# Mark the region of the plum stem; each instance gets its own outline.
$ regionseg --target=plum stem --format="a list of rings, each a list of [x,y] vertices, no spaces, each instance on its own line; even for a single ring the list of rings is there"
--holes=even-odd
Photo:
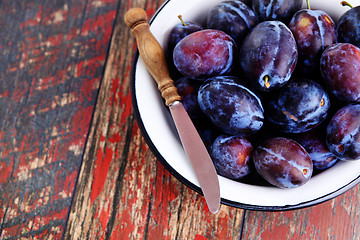
[[[307,5],[307,9],[310,9],[308,10],[312,9],[310,7],[310,0],[306,0]]]
[[[291,114],[287,111],[283,111],[281,112],[292,120],[296,122],[299,120],[295,117],[295,116]]]
[[[265,87],[268,89],[270,87],[269,76],[267,75],[266,74],[263,78]]]
[[[183,21],[182,16],[183,15],[178,15],[178,17],[182,23],[184,25],[182,26],[187,26],[185,22]]]
[[[325,101],[324,98],[322,98],[320,104],[321,108],[322,107],[325,105]]]
[[[350,8],[354,8],[353,7],[350,3],[346,1],[342,1],[341,4],[343,6],[349,6]]]
[[[344,144],[343,144],[339,146],[338,147],[338,152],[340,153],[344,151]]]

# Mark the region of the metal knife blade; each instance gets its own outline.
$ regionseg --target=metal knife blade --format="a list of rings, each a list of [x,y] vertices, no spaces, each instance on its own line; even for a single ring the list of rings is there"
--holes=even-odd
[[[201,188],[210,211],[215,214],[220,207],[220,189],[218,177],[214,166],[210,156],[191,120],[181,102],[181,98],[178,93],[168,72],[165,55],[161,46],[151,32],[147,20],[147,14],[142,8],[133,8],[126,12],[124,16],[124,20],[127,26],[132,29],[132,33],[135,37],[137,42],[140,55],[144,62],[148,70],[155,80],[162,95],[165,100],[165,104],[169,107],[183,146],[186,153],[190,161]]]
[[[196,175],[210,211],[210,212],[215,213],[219,210],[220,204],[220,191],[219,182],[217,176],[216,170],[206,148],[203,143],[198,133],[186,111],[182,103],[178,101],[174,101],[169,107],[183,146],[186,153],[190,161]]]

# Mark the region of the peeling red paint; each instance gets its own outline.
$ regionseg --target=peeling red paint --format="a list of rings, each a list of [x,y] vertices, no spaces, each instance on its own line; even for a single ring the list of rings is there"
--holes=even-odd
[[[6,90],[2,93],[0,93],[0,98],[7,98],[9,96],[9,92],[10,91]]]
[[[67,32],[65,36],[66,36],[66,40],[68,41],[72,41],[76,39],[79,35],[80,31],[77,27],[73,27],[75,28],[72,28]],[[72,47],[71,45],[70,47]]]
[[[50,36],[45,40],[47,44],[50,44],[50,46],[54,47],[59,45],[63,43],[64,37],[64,33],[61,33],[56,35]]]
[[[120,120],[122,124],[128,121],[128,117],[129,117],[132,111],[131,96],[130,94],[123,96],[121,100],[122,106],[123,106],[123,110],[122,114],[120,118]]]
[[[166,230],[169,214],[168,215],[169,210],[167,207],[170,200],[169,198],[168,191],[164,191],[164,186],[163,180],[169,181],[171,179],[171,175],[163,166],[158,164],[159,167],[157,168],[158,172],[155,181],[155,186],[151,188],[156,190],[154,194],[153,208],[158,210],[156,216],[152,216],[157,224],[150,224],[148,228],[148,235],[149,239],[155,239],[159,236],[163,236],[163,234]]]
[[[88,3],[82,0],[63,3],[57,1],[43,5],[37,2],[26,2],[10,5],[10,1],[6,0],[1,3],[0,9],[8,14],[0,14],[0,27],[10,23],[12,30],[7,38],[0,40],[0,47],[4,48],[3,56],[9,59],[3,66],[3,75],[6,82],[5,88],[0,90],[0,99],[7,109],[5,121],[0,121],[0,182],[2,189],[12,189],[11,194],[4,192],[0,193],[0,214],[2,225],[1,239],[9,237],[16,239],[30,237],[38,239],[60,239],[63,233],[81,161],[103,71],[117,9],[117,1],[100,1],[101,5]],[[100,168],[108,168],[112,154],[110,149],[106,149]],[[82,36],[83,20],[88,23],[93,22],[98,26],[89,27],[90,33]],[[100,173],[99,188],[104,181]],[[112,140],[117,141],[120,139],[115,135]]]
[[[93,175],[92,188],[90,196],[91,201],[92,205],[99,194],[100,194],[104,186],[107,176],[109,167],[113,158],[113,151],[110,147],[105,149],[105,155],[100,148],[98,151],[97,156],[95,160],[95,167]]]
[[[129,212],[131,211],[125,211],[120,215],[119,222],[119,223],[113,231],[111,237],[111,239],[120,239],[125,236],[130,236],[134,233],[136,226],[136,225],[131,222],[132,217]]]
[[[112,136],[108,137],[108,141],[111,143],[117,143],[121,141],[122,139],[121,135],[118,133],[114,133]]]
[[[92,115],[94,107],[95,106],[88,106],[90,107],[83,108],[78,110],[75,114],[72,119],[71,129],[70,129],[74,137],[76,136],[80,137],[84,137],[84,133],[85,134],[88,132],[84,132],[84,127],[89,126],[89,125]],[[79,140],[75,138],[74,138],[75,141]]]
[[[270,229],[266,229],[262,232],[261,237],[263,239],[285,239],[299,239],[301,238],[297,235],[294,236],[294,238],[289,238],[288,234],[289,232],[290,226],[286,225],[280,225],[280,226],[277,225]]]
[[[209,239],[201,235],[197,234],[196,233],[194,240],[207,240]]]
[[[99,34],[100,33],[104,34],[104,37],[107,37],[111,35],[112,29],[107,27],[114,19],[116,15],[116,11],[110,11],[106,13],[107,14],[97,16],[96,18],[86,20],[83,26],[81,33],[84,37],[85,36],[91,32]],[[103,31],[106,30],[105,32]]]
[[[39,9],[35,17],[36,18],[26,20],[26,21],[21,23],[20,26],[21,30],[22,30],[27,27],[32,27],[38,25],[40,23],[42,16],[42,5],[39,5]]]
[[[113,104],[118,105],[118,103],[119,99],[118,99],[120,92],[119,94],[120,83],[119,85],[120,81],[120,80],[116,78],[117,79],[112,79],[111,83],[111,87],[110,92],[112,93],[109,99],[109,106],[111,106]]]
[[[12,171],[14,165],[14,161],[13,160],[8,164],[5,162],[0,161],[0,184],[5,184],[10,179]]]
[[[102,211],[100,213],[99,219],[101,226],[102,231],[98,233],[102,235],[101,237],[104,238],[105,236],[106,229],[108,221],[109,221],[110,215],[110,207],[108,206],[106,206],[106,210],[104,209],[102,209]]]
[[[345,208],[339,204],[337,204],[335,209],[331,206],[331,202],[326,202],[321,205],[313,207],[311,210],[311,214],[308,216],[307,223],[308,228],[317,229],[317,234],[315,235],[317,239],[352,239],[351,232],[350,228],[353,221],[353,218]],[[305,234],[300,237],[303,239],[309,239],[313,237],[314,231],[305,231]],[[321,229],[328,229],[328,231],[321,231]],[[341,218],[341,224],[338,222]],[[340,198],[336,199],[340,201]]]
[[[125,72],[124,77],[127,78],[128,78],[129,74],[130,76],[131,70],[131,66],[128,66]]]
[[[104,142],[106,139],[106,137],[105,136],[101,134],[100,137],[100,142]],[[99,130],[100,132],[100,129]]]

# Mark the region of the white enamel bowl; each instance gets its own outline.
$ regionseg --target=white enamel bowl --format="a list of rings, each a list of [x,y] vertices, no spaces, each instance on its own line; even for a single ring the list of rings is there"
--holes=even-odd
[[[339,163],[327,170],[314,176],[303,186],[291,189],[283,189],[267,186],[259,186],[242,183],[219,176],[221,196],[221,203],[245,209],[273,211],[296,209],[314,205],[331,199],[345,192],[360,182],[360,161],[348,161]],[[201,193],[197,179],[185,154],[175,129],[171,116],[163,102],[154,82],[137,53],[133,63],[131,84],[133,105],[139,126],[150,148],[162,164],[177,178],[187,186],[196,191]],[[151,25],[150,29],[163,47],[170,29],[179,22],[177,17],[180,13],[187,21],[204,22],[204,17],[211,7],[222,0],[168,0],[161,6],[150,21]],[[340,0],[311,0],[311,9],[323,9],[336,20],[349,8],[340,6]],[[348,1],[355,6],[360,1]],[[305,0],[303,6],[305,7]]]

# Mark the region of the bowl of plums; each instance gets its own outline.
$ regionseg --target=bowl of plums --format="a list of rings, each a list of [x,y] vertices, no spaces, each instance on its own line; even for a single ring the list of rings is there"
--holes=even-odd
[[[220,187],[221,203],[244,209],[271,211],[293,210],[319,204],[346,192],[360,182],[360,5],[360,1],[319,0],[170,0],[163,3],[149,21],[151,31],[165,51],[169,71],[185,107],[207,149],[217,171]],[[170,173],[191,189],[201,193],[198,181],[182,146],[170,113],[142,59],[136,54],[133,63],[131,85],[133,105],[138,124],[147,143],[155,155]]]

